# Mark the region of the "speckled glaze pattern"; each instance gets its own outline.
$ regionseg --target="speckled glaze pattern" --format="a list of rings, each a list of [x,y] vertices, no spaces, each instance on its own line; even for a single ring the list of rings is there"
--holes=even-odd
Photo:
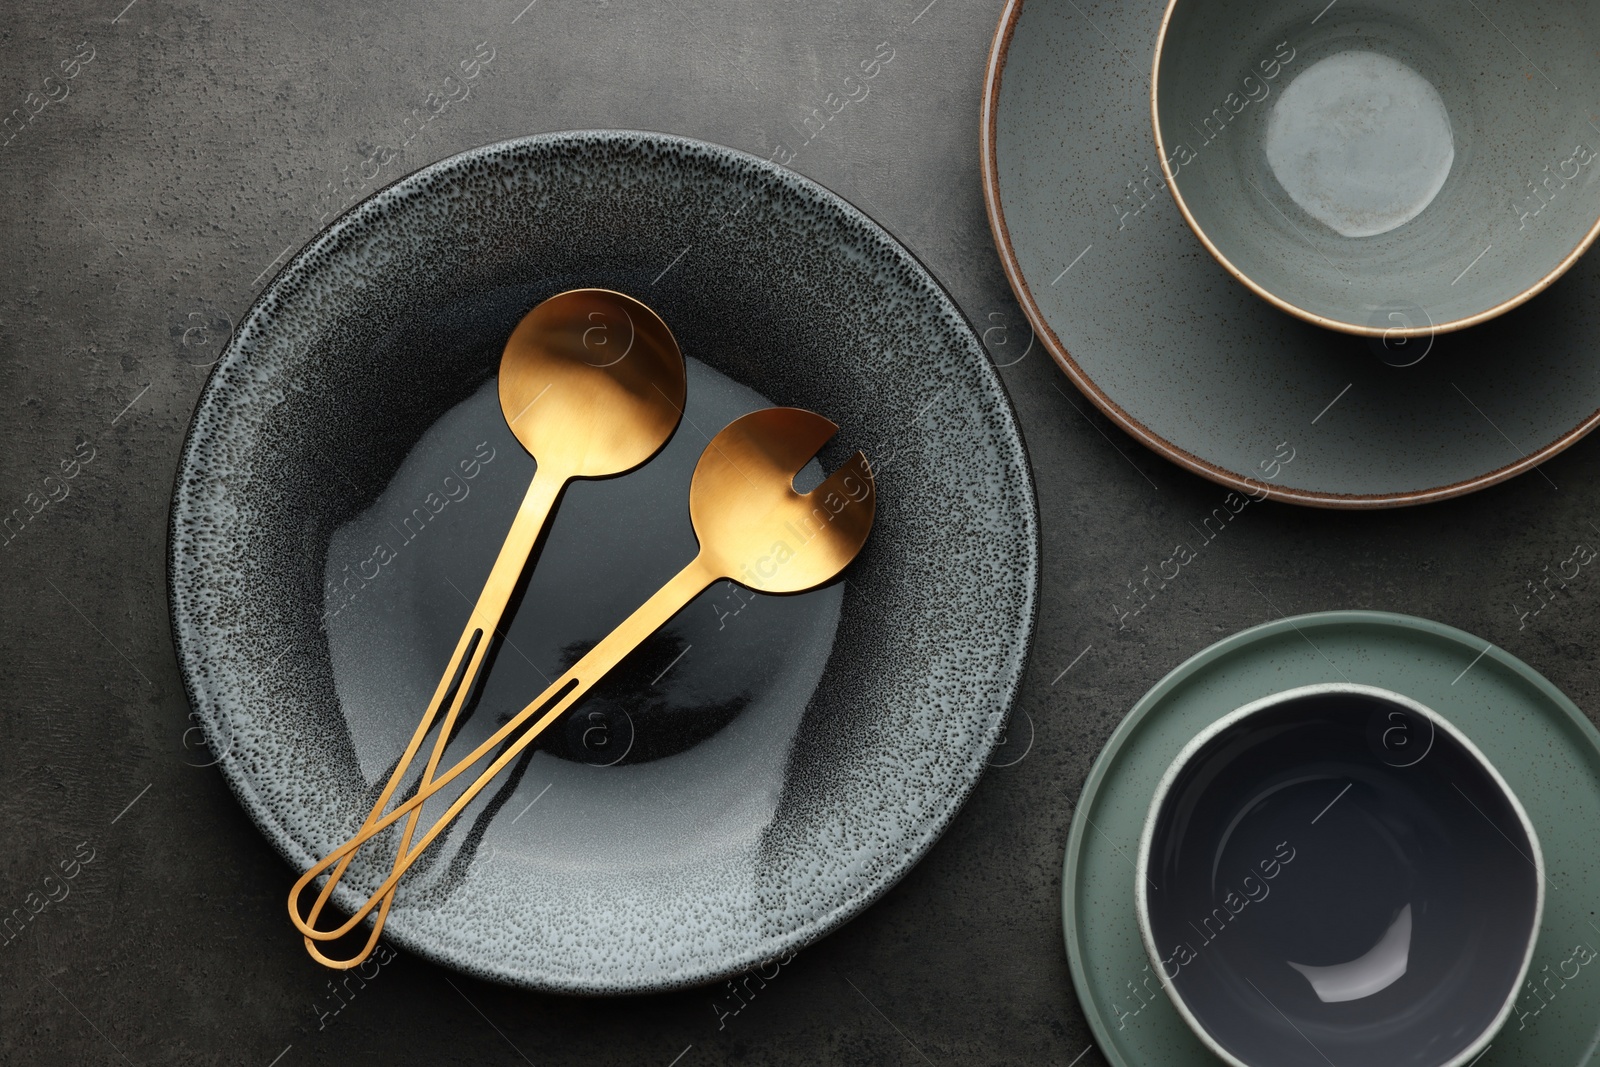
[[[1586,255],[1555,284],[1523,305],[1481,326],[1402,345],[1321,329],[1270,306],[1237,282],[1194,238],[1164,182],[1150,124],[1150,61],[1165,5],[1134,0],[1009,0],[991,50],[984,94],[980,153],[989,218],[1009,280],[1038,335],[1071,380],[1129,434],[1164,457],[1219,483],[1314,507],[1371,508],[1423,503],[1474,491],[1528,470],[1572,444],[1600,422],[1600,389],[1592,324],[1600,318],[1600,259]],[[1528,42],[1563,32],[1560,25],[1528,26]],[[1421,309],[1406,307],[1384,326],[1420,321]],[[1291,464],[1273,466],[1280,442],[1295,450]],[[1531,180],[1565,156],[1529,164]]]
[[[1180,752],[1199,732],[1253,701],[1311,684],[1369,685],[1404,695],[1445,717],[1476,745],[1520,801],[1540,841],[1547,879],[1542,918],[1528,977],[1534,983],[1554,973],[1584,973],[1600,942],[1589,904],[1600,894],[1600,858],[1591,846],[1600,823],[1600,735],[1571,701],[1528,665],[1482,639],[1436,622],[1378,611],[1336,611],[1286,618],[1237,633],[1201,651],[1169,673],[1136,704],[1099,755],[1079,797],[1067,845],[1063,879],[1063,925],[1073,982],[1100,1049],[1113,1067],[1201,1067],[1218,1062],[1177,1013],[1150,967],[1136,916],[1133,861],[1157,785]],[[1525,984],[1479,1066],[1587,1063],[1600,1037],[1600,984],[1585,979],[1565,981],[1554,1004]]]
[[[664,317],[688,356],[772,401],[821,411],[843,428],[818,458],[827,470],[860,447],[878,468],[878,515],[868,547],[847,572],[834,640],[776,781],[747,782],[747,790],[777,792],[772,816],[743,847],[686,847],[666,861],[625,868],[544,863],[515,797],[484,831],[493,862],[473,863],[438,885],[402,886],[386,930],[400,946],[468,973],[525,987],[589,994],[683,987],[741,971],[819,938],[867,906],[915,864],[949,823],[983,770],[1018,688],[1034,625],[1039,574],[1037,510],[1026,455],[1004,391],[969,324],[930,274],[887,233],[837,196],[780,167],[719,146],[643,132],[579,132],[527,138],[476,149],[421,170],[356,206],[290,261],[248,314],[202,395],[182,454],[171,518],[170,599],[180,666],[208,737],[229,739],[221,766],[243,805],[294,868],[303,870],[343,839],[365,811],[368,789],[340,705],[321,619],[329,538],[372,500],[425,429],[476,394],[493,372],[504,336],[529,306],[568,287],[603,286],[638,295]],[[352,868],[335,899],[348,909],[377,878],[375,863]],[[503,528],[475,534],[498,545]]]

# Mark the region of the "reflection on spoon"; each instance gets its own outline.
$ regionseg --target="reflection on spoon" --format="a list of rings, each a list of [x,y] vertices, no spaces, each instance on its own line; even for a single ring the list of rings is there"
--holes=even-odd
[[[1291,966],[1308,980],[1319,999],[1325,1003],[1353,1001],[1373,995],[1392,985],[1407,972],[1412,926],[1412,910],[1408,903],[1375,946],[1359,958],[1342,964],[1318,967],[1289,962]]]

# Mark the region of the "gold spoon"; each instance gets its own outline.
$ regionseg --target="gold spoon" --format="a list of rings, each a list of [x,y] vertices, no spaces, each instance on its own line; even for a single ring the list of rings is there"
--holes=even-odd
[[[375,943],[397,883],[408,867],[502,769],[626,656],[709,585],[727,578],[766,593],[796,593],[819,586],[837,576],[865,544],[875,513],[875,484],[866,456],[858,451],[814,490],[801,495],[792,487],[795,474],[838,429],[829,419],[797,408],[771,408],[745,415],[721,431],[704,450],[690,484],[690,516],[701,547],[697,556],[545,691],[462,760],[381,819],[373,821],[305,873],[290,891],[289,910],[293,923],[309,939],[332,940],[346,935],[383,901],[363,957]],[[336,863],[345,864],[357,849],[454,780],[536,715],[535,720],[449,807],[414,847],[402,843],[391,875],[340,928],[315,930],[316,911],[304,919],[297,911],[299,896],[313,880]]]
[[[561,293],[538,304],[517,325],[505,345],[497,377],[501,409],[515,437],[538,460],[534,476],[427,710],[362,828],[380,817],[444,705],[449,704],[421,781],[428,786],[519,579],[567,483],[576,478],[601,478],[622,474],[644,463],[663,447],[680,421],[687,388],[683,356],[669,328],[649,307],[626,295],[603,289],[579,289]],[[307,939],[307,950],[319,963],[342,970],[358,965],[372,951],[384,921],[382,916],[361,956],[344,961],[327,958]],[[310,914],[313,923],[349,864],[345,859],[323,887]],[[405,853],[421,812],[414,810],[403,833],[400,854]]]

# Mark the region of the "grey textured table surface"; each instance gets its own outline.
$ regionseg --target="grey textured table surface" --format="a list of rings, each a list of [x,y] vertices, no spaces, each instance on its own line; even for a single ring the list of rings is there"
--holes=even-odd
[[[1127,708],[1170,668],[1226,633],[1287,613],[1360,606],[1429,616],[1484,636],[1529,661],[1588,709],[1598,705],[1592,625],[1600,591],[1584,576],[1525,621],[1526,586],[1600,533],[1600,441],[1583,442],[1537,472],[1470,498],[1401,512],[1338,515],[1268,504],[1252,511],[1124,630],[1113,605],[1224,492],[1142,451],[1074,392],[1030,335],[1000,271],[981,203],[977,156],[980,77],[1000,5],[969,0],[649,4],[628,0],[199,4],[185,0],[12,5],[0,25],[0,87],[31,122],[0,154],[1,509],[30,515],[0,551],[5,606],[0,674],[0,905],[44,909],[0,949],[0,1059],[7,1063],[280,1064],[320,1062],[706,1065],[721,1063],[1100,1063],[1072,992],[1059,927],[1060,863],[1075,798],[1097,751]],[[534,131],[619,126],[675,132],[770,156],[783,143],[798,169],[853,201],[908,244],[951,289],[1003,368],[1032,452],[1044,530],[1043,599],[1032,663],[1005,748],[952,829],[913,873],[855,922],[799,955],[739,1010],[725,989],[612,1001],[539,996],[478,983],[401,955],[340,1000],[288,930],[282,902],[291,877],[198,747],[172,648],[163,584],[167,510],[179,446],[211,360],[271,273],[369,182],[380,184],[464,148]],[[809,144],[806,119],[885,43],[893,59]],[[44,898],[44,877],[76,852],[94,857]],[[460,96],[461,62],[492,54]],[[93,52],[62,82],[61,63]]]

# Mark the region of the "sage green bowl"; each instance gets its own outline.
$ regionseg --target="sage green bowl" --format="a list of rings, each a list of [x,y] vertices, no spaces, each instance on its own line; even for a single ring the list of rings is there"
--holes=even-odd
[[[1210,253],[1238,280],[1279,308],[1323,327],[1366,336],[1418,337],[1462,329],[1509,311],[1552,284],[1600,234],[1600,5],[1583,0],[1170,0],[1155,49],[1151,105],[1162,170],[1184,217]]]

